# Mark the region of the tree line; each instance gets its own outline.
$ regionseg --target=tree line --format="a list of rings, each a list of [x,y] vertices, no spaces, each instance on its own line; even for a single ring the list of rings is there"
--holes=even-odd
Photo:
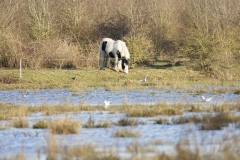
[[[109,37],[113,39],[121,39],[127,42],[128,47],[132,57],[132,64],[136,65],[144,63],[146,65],[160,59],[171,59],[177,57],[181,57],[190,59],[183,64],[193,69],[211,73],[211,75],[218,77],[229,76],[230,72],[234,77],[234,69],[239,62],[240,58],[240,0],[183,0],[179,1],[173,0],[123,0],[119,1],[113,0],[15,0],[13,1],[5,0],[0,1],[0,67],[15,68],[19,66],[19,58],[25,58],[25,67],[34,68],[52,68],[59,64],[58,60],[63,60],[60,66],[69,68],[74,67],[81,67],[77,59],[93,59],[91,65],[98,67],[99,49],[99,43],[102,37]]]

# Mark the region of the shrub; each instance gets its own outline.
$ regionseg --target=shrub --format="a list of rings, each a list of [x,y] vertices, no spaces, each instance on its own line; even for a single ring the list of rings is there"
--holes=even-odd
[[[127,43],[127,46],[129,50],[131,57],[130,56],[131,60],[130,66],[134,68],[137,64],[146,64],[154,61],[153,46],[151,41],[147,39],[142,37],[130,38],[126,37],[125,39]]]

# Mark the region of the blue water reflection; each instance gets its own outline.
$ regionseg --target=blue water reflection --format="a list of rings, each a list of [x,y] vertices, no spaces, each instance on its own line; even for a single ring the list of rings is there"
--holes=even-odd
[[[213,96],[212,101],[207,103],[213,104],[230,103],[234,103],[240,100],[240,95],[234,94],[231,92],[223,94],[213,94],[209,91],[208,93],[202,94],[190,93],[178,90],[166,89],[159,89],[149,88],[145,87],[147,88],[143,90],[128,90],[108,91],[104,88],[98,88],[90,89],[86,91],[72,92],[68,89],[50,89],[28,90],[8,90],[0,91],[0,102],[7,102],[15,104],[22,104],[26,105],[37,106],[45,104],[50,105],[66,104],[77,105],[81,103],[88,105],[103,105],[104,100],[110,101],[112,105],[127,104],[145,104],[168,103],[203,103],[200,95],[204,95],[205,97],[209,97]]]

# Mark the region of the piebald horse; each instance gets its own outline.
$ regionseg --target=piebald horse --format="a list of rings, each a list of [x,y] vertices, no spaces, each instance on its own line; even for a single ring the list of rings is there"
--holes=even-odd
[[[100,69],[103,69],[105,63],[105,59],[108,66],[110,59],[110,58],[114,58],[114,70],[119,71],[123,71],[126,73],[128,73],[129,64],[130,58],[130,54],[125,42],[120,40],[115,41],[109,38],[103,38],[100,43]]]

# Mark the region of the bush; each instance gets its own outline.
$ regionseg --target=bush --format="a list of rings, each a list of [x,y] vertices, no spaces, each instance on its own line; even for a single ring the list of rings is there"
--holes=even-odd
[[[21,41],[17,38],[11,33],[4,33],[0,31],[0,67],[7,67],[12,68],[19,67],[19,62],[21,55],[22,57],[22,52],[21,50],[22,46]]]
[[[145,38],[141,37],[134,38],[130,38],[126,37],[125,39],[127,43],[127,46],[129,50],[131,57],[131,62],[130,64],[132,68],[139,64],[147,64],[154,61],[153,45],[151,41]]]

